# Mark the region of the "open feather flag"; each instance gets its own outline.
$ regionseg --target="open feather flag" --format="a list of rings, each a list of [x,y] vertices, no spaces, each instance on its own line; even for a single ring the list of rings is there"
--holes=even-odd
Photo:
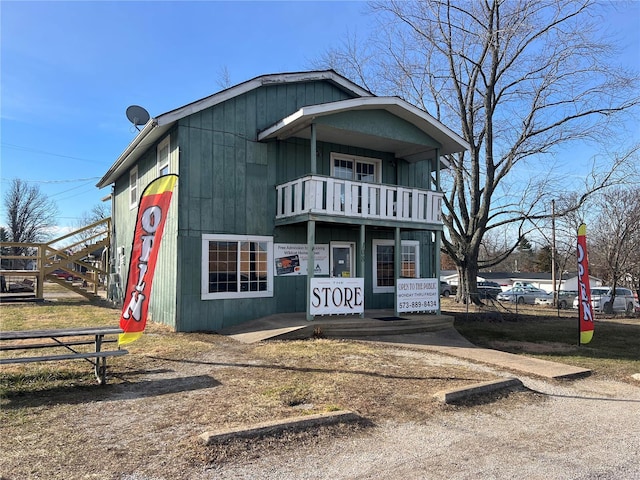
[[[132,247],[123,308],[120,319],[120,328],[125,332],[119,335],[118,345],[130,343],[141,337],[146,325],[147,316],[153,278],[164,227],[170,204],[172,195],[178,176],[174,174],[169,174],[157,178],[147,186],[140,197]]]
[[[579,344],[586,344],[590,342],[593,336],[594,324],[593,310],[591,300],[587,250],[586,239],[586,224],[581,224],[578,230],[577,243],[578,279],[579,313]]]

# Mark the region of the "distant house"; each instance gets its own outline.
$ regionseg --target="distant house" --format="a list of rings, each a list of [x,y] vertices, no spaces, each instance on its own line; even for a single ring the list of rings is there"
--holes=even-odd
[[[477,281],[493,281],[498,283],[505,290],[511,288],[514,282],[518,281],[529,283],[535,287],[540,288],[549,292],[553,292],[553,286],[551,273],[527,272],[478,272]],[[556,281],[558,286],[558,290],[572,291],[576,291],[578,278],[576,272],[564,272]],[[448,271],[443,276],[441,273],[441,279],[447,281],[453,285],[458,285],[458,276],[456,271]],[[590,276],[590,283],[591,287],[602,286],[602,280],[596,277]]]
[[[100,189],[111,185],[113,229],[109,296],[120,303],[129,260],[138,199],[145,185],[164,173],[177,173],[179,178],[163,236],[150,305],[151,319],[173,326],[178,331],[214,331],[260,317],[287,312],[305,312],[308,319],[327,311],[315,309],[313,293],[322,292],[322,300],[373,309],[397,307],[396,287],[399,278],[436,279],[440,276],[440,236],[442,232],[440,170],[449,167],[446,156],[470,148],[461,137],[420,109],[396,97],[377,97],[331,70],[261,76],[150,119],[97,184]],[[357,289],[340,298],[339,286]],[[321,279],[326,287],[316,287]]]

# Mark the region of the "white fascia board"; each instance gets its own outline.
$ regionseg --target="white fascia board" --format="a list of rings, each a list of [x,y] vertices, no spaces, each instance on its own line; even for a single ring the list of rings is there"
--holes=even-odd
[[[328,80],[335,83],[344,89],[351,92],[355,95],[369,97],[373,96],[373,94],[355,84],[333,71],[316,71],[312,72],[289,73],[266,75],[258,77],[222,91],[218,93],[158,116],[158,125],[162,126],[203,110],[265,85],[283,84],[304,82],[322,80]]]
[[[432,131],[428,133],[441,143],[445,143],[442,139],[446,139],[458,146],[451,152],[444,153],[455,153],[471,149],[470,145],[464,139],[426,112],[397,97],[373,97],[369,96],[315,105],[307,106],[302,108],[259,133],[258,137],[259,141],[283,136],[283,130],[289,127],[293,127],[288,134],[300,129],[292,126],[299,122],[301,128],[306,125],[305,119],[312,119],[316,117],[338,113],[351,110],[360,110],[383,109],[415,125],[425,132],[425,123],[436,130],[437,135]]]
[[[102,188],[114,182],[119,175],[118,172],[122,170],[127,160],[130,156],[143,142],[157,125],[157,122],[155,118],[151,118],[139,132],[133,140],[96,185],[97,188]]]
[[[144,145],[149,146],[149,140],[154,140],[156,135],[163,133],[170,128],[174,123],[183,118],[243,94],[264,85],[281,84],[310,81],[325,80],[331,81],[355,95],[372,97],[373,94],[331,70],[319,71],[273,74],[258,77],[163,114],[151,119],[114,163],[96,186],[102,188],[114,182],[122,173],[128,167],[137,160],[137,154],[141,153],[139,146]],[[159,129],[154,131],[154,127],[164,127]]]

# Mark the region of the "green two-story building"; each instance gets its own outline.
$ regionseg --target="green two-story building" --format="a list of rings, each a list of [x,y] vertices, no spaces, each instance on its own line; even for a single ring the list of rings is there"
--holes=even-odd
[[[448,167],[446,156],[469,149],[465,141],[426,112],[398,98],[376,96],[331,70],[264,75],[150,119],[96,186],[111,187],[113,228],[108,296],[122,304],[139,197],[145,185],[166,172],[179,174],[160,249],[149,310],[152,320],[173,326],[176,331],[213,331],[277,313],[301,312],[311,321],[316,315],[358,313],[365,309],[398,309],[398,279],[434,279],[434,286],[439,278],[441,218],[440,170]],[[438,306],[414,304],[409,310],[438,312]]]

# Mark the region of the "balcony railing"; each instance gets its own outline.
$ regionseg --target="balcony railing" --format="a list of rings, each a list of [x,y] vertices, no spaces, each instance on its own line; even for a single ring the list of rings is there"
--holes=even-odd
[[[428,190],[390,185],[350,181],[336,178],[313,175],[300,178],[277,186],[277,210],[276,219],[287,219],[303,214],[318,214],[356,218],[418,223],[442,224],[441,210],[442,206],[442,193]]]

